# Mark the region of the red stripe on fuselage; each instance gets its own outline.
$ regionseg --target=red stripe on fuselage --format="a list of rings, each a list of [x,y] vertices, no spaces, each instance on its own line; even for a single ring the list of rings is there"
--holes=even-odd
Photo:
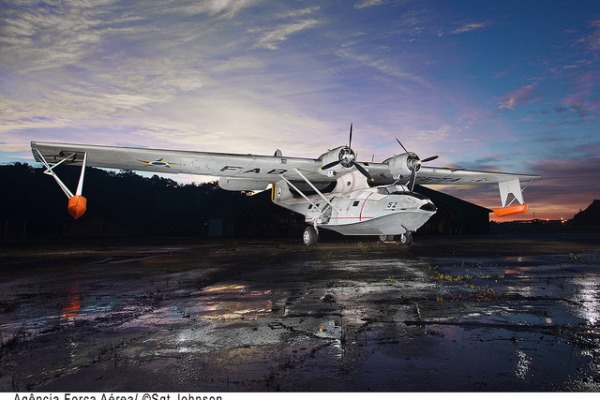
[[[363,204],[360,211],[359,218],[359,222],[362,221],[363,217],[362,215],[363,211],[364,208],[366,204],[368,199],[373,193],[372,191],[368,196],[364,199]],[[373,218],[371,217],[364,217],[365,219],[369,218]]]

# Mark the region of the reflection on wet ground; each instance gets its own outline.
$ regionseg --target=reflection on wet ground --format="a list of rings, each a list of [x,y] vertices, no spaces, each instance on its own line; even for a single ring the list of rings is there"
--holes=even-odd
[[[600,389],[600,247],[593,240],[511,239],[492,236],[472,238],[424,238],[410,249],[371,242],[324,243],[311,250],[293,244],[261,243],[187,243],[176,246],[116,246],[105,249],[57,249],[51,252],[14,250],[1,255],[0,288],[0,390],[125,390],[162,391],[181,390],[390,391],[596,391]]]

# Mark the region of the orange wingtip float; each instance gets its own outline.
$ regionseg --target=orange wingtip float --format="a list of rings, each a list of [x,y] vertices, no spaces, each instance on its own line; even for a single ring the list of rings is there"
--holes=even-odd
[[[528,208],[528,204],[523,204],[519,205],[507,207],[495,209],[493,211],[496,216],[500,217],[519,214],[523,214],[527,212]]]
[[[84,196],[79,195],[75,195],[68,199],[68,211],[71,216],[75,219],[79,218],[86,212],[87,200]]]

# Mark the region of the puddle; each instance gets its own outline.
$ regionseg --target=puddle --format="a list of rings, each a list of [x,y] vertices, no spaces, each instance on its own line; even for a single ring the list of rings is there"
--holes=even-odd
[[[125,249],[114,259],[98,254],[98,261],[80,265],[66,256],[64,269],[24,276],[14,272],[0,277],[1,390],[93,390],[102,387],[146,391],[139,374],[157,390],[205,390],[382,391],[598,391],[600,378],[600,273],[597,250],[567,253],[468,257],[434,253],[402,258],[389,245],[375,249],[372,257],[364,248],[346,252],[351,258],[341,259],[326,252],[290,254],[271,263],[229,250],[210,263],[194,264],[206,251],[206,246],[196,253],[187,248],[185,257],[174,247],[159,258],[145,256],[150,249]]]

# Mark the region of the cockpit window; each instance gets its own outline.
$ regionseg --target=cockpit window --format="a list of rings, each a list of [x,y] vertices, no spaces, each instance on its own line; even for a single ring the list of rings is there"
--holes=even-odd
[[[390,185],[392,186],[379,187],[377,188],[378,194],[389,195],[410,193],[410,191],[407,186],[401,185]]]
[[[420,199],[427,199],[427,197],[415,192],[411,192],[407,186],[403,185],[389,185],[391,186],[379,187],[377,189],[378,194],[387,195],[405,195],[414,197]]]

